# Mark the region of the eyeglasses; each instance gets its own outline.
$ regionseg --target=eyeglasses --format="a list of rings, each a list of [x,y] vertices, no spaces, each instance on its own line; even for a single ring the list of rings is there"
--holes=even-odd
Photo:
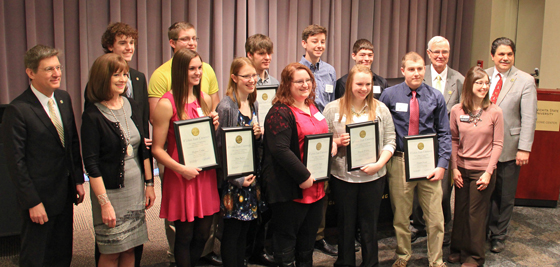
[[[305,79],[307,80],[303,80],[293,81],[293,83],[299,86],[303,86],[304,84],[305,83],[309,85],[312,85],[313,80],[311,79]]]
[[[240,75],[235,75],[242,78],[246,80],[248,80],[253,79],[258,80],[258,74],[254,73],[256,74]]]
[[[174,40],[186,43],[193,41],[191,42],[198,42],[199,38],[198,38],[195,36],[191,37],[193,38],[189,37],[184,37],[176,39]]]
[[[55,70],[59,72],[62,72],[63,68],[64,69],[62,65],[57,65],[59,66],[52,66],[44,68],[42,70],[51,74],[54,73]]]
[[[430,48],[429,50],[430,52],[436,54],[448,55],[449,54],[449,50],[440,50],[432,51]]]
[[[484,85],[489,86],[490,84],[490,82],[478,81],[477,81],[473,83],[479,86],[483,86]]]

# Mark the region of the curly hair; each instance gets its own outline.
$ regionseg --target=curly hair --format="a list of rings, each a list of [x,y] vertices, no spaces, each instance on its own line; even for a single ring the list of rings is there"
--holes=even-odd
[[[101,42],[105,53],[112,53],[108,48],[114,45],[117,35],[118,36],[132,37],[133,40],[138,40],[138,31],[127,24],[119,22],[109,24],[106,30],[102,36],[102,40]]]

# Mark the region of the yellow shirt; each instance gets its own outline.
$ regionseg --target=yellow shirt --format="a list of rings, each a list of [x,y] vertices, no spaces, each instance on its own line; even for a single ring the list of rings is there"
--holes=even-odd
[[[154,71],[150,79],[148,89],[148,97],[155,97],[160,98],[167,92],[171,90],[171,75],[172,59],[163,64]],[[212,67],[207,63],[203,62],[202,66],[202,70],[201,91],[209,95],[211,95],[218,92],[219,89],[217,79],[214,71]]]

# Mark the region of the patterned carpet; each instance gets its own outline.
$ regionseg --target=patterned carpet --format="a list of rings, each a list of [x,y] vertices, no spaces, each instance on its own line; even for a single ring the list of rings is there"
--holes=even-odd
[[[506,244],[506,250],[499,254],[491,253],[487,247],[487,261],[485,266],[560,266],[560,208],[547,208],[515,207],[512,221],[509,228],[509,238]],[[75,208],[74,255],[72,266],[94,266],[93,253],[93,234],[91,218],[91,204],[89,200],[89,186],[87,186],[86,202]],[[155,206],[149,210],[147,216],[149,233],[151,241],[145,245],[142,266],[168,267],[167,250],[167,241],[164,233],[163,222],[158,216],[159,208],[159,201]],[[380,250],[379,257],[381,266],[391,266],[395,258],[396,239],[392,235],[391,227],[381,227],[380,232],[381,239],[379,241]],[[17,237],[1,237],[0,242],[0,266],[18,266],[17,247],[19,243]],[[412,246],[414,253],[408,266],[428,266],[426,237],[418,239]],[[316,250],[314,254],[314,266],[332,266],[337,257],[328,256]],[[160,199],[159,179],[156,179],[156,189],[158,200]],[[444,247],[444,258],[448,256],[450,248]],[[357,264],[361,264],[361,255],[358,251],[357,256],[358,260]],[[447,266],[460,266],[460,264],[450,264]]]

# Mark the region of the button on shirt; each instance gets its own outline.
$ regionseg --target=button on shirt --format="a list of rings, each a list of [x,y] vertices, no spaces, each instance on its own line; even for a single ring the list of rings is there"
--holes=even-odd
[[[325,106],[330,102],[335,100],[335,96],[334,89],[336,82],[336,72],[334,68],[329,64],[321,60],[317,63],[313,64],[306,59],[303,55],[299,63],[300,63],[306,66],[310,69],[314,76],[316,84],[315,94],[316,94],[315,102],[319,111],[323,111]],[[330,86],[329,92],[327,92],[327,86]]]
[[[447,168],[451,152],[451,139],[449,121],[447,114],[446,105],[443,95],[436,89],[422,83],[420,87],[416,89],[419,106],[419,135],[436,133],[438,140],[438,156],[437,167]],[[404,136],[408,136],[408,131],[410,111],[408,104],[412,96],[412,90],[404,81],[403,83],[387,88],[380,97],[380,101],[384,103],[389,109],[392,115],[397,137],[397,150],[404,151]]]

